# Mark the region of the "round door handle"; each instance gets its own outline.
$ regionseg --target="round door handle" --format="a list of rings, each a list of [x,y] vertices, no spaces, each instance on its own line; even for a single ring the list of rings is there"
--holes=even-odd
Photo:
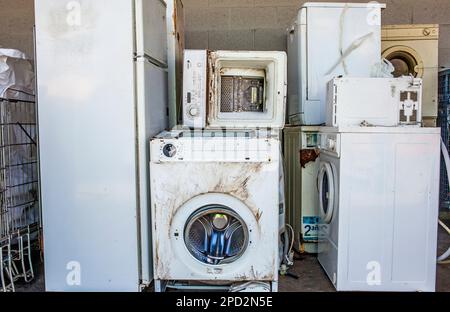
[[[197,117],[199,114],[199,109],[196,107],[194,106],[190,108],[189,111],[189,115],[193,117]]]

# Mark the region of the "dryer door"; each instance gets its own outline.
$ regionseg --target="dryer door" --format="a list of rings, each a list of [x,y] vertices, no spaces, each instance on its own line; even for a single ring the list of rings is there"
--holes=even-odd
[[[382,56],[386,59],[392,63],[395,69],[393,73],[394,77],[408,76],[412,75],[417,78],[422,78],[424,73],[424,66],[423,61],[419,53],[413,49],[407,46],[398,45],[390,48],[384,51]]]
[[[322,223],[329,224],[333,217],[337,191],[337,182],[334,171],[332,165],[328,162],[321,162],[318,178],[319,198],[319,211]]]

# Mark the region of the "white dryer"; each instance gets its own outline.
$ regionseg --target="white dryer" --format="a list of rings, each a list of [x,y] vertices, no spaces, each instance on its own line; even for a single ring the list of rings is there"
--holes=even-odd
[[[356,128],[340,128],[340,133],[334,128],[320,128],[320,168],[318,177],[320,226],[318,260],[338,291],[435,291],[439,177],[440,153],[440,131],[436,128],[396,127],[360,127]]]
[[[381,10],[387,6],[373,1],[369,3],[336,3],[312,2],[304,3],[300,9],[297,16],[287,31],[288,73],[288,100],[287,111],[290,125],[321,125],[326,123],[326,85],[329,80],[336,76],[357,77],[370,77],[374,66],[380,61],[381,47]]]
[[[287,84],[287,57],[286,52],[278,51],[221,51],[199,50],[185,50],[183,89],[183,125],[188,128],[203,129],[220,129],[224,128],[233,129],[260,128],[280,128],[284,126],[285,116]]]
[[[382,56],[392,62],[395,68],[394,76],[411,75],[417,78],[423,78],[423,109],[424,125],[427,127],[435,127],[438,108],[438,92],[439,48],[439,25],[429,24],[422,25],[418,24],[415,25],[386,25],[382,27]]]
[[[202,282],[219,282],[218,284],[230,285],[234,283],[259,281],[268,283],[273,291],[277,290],[279,259],[279,239],[280,229],[279,216],[285,212],[280,202],[280,140],[277,134],[252,130],[244,131],[203,131],[175,130],[160,135],[151,141],[151,166],[152,226],[154,246],[154,268],[156,291],[162,291],[167,282],[179,281]]]

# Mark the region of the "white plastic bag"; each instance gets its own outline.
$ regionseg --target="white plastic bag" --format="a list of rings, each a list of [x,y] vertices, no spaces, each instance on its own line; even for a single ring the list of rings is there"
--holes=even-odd
[[[384,58],[379,62],[380,63],[375,64],[372,70],[371,77],[376,78],[393,78],[393,74],[392,74],[395,70],[395,68],[391,62]]]
[[[0,98],[27,100],[33,100],[35,92],[35,76],[33,66],[24,53],[20,51],[12,49],[0,49]]]

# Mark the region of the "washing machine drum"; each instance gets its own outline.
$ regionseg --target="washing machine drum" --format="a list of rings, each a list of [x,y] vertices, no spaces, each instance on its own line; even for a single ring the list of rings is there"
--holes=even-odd
[[[424,67],[422,59],[419,53],[413,49],[409,47],[405,46],[396,46],[390,48],[383,52],[383,57],[392,63],[395,69],[393,73],[394,77],[408,76],[412,75],[417,78],[423,78]]]
[[[192,255],[200,262],[211,265],[220,265],[234,262],[241,257],[247,247],[249,239],[248,230],[245,223],[231,208],[220,205],[209,205],[199,209],[191,215],[186,224],[184,232],[184,240],[187,248]]]
[[[322,163],[319,172],[318,178],[319,198],[319,202],[321,222],[327,224],[331,223],[333,217],[335,204],[336,204],[336,193],[337,183],[334,175],[335,173],[330,163]]]

